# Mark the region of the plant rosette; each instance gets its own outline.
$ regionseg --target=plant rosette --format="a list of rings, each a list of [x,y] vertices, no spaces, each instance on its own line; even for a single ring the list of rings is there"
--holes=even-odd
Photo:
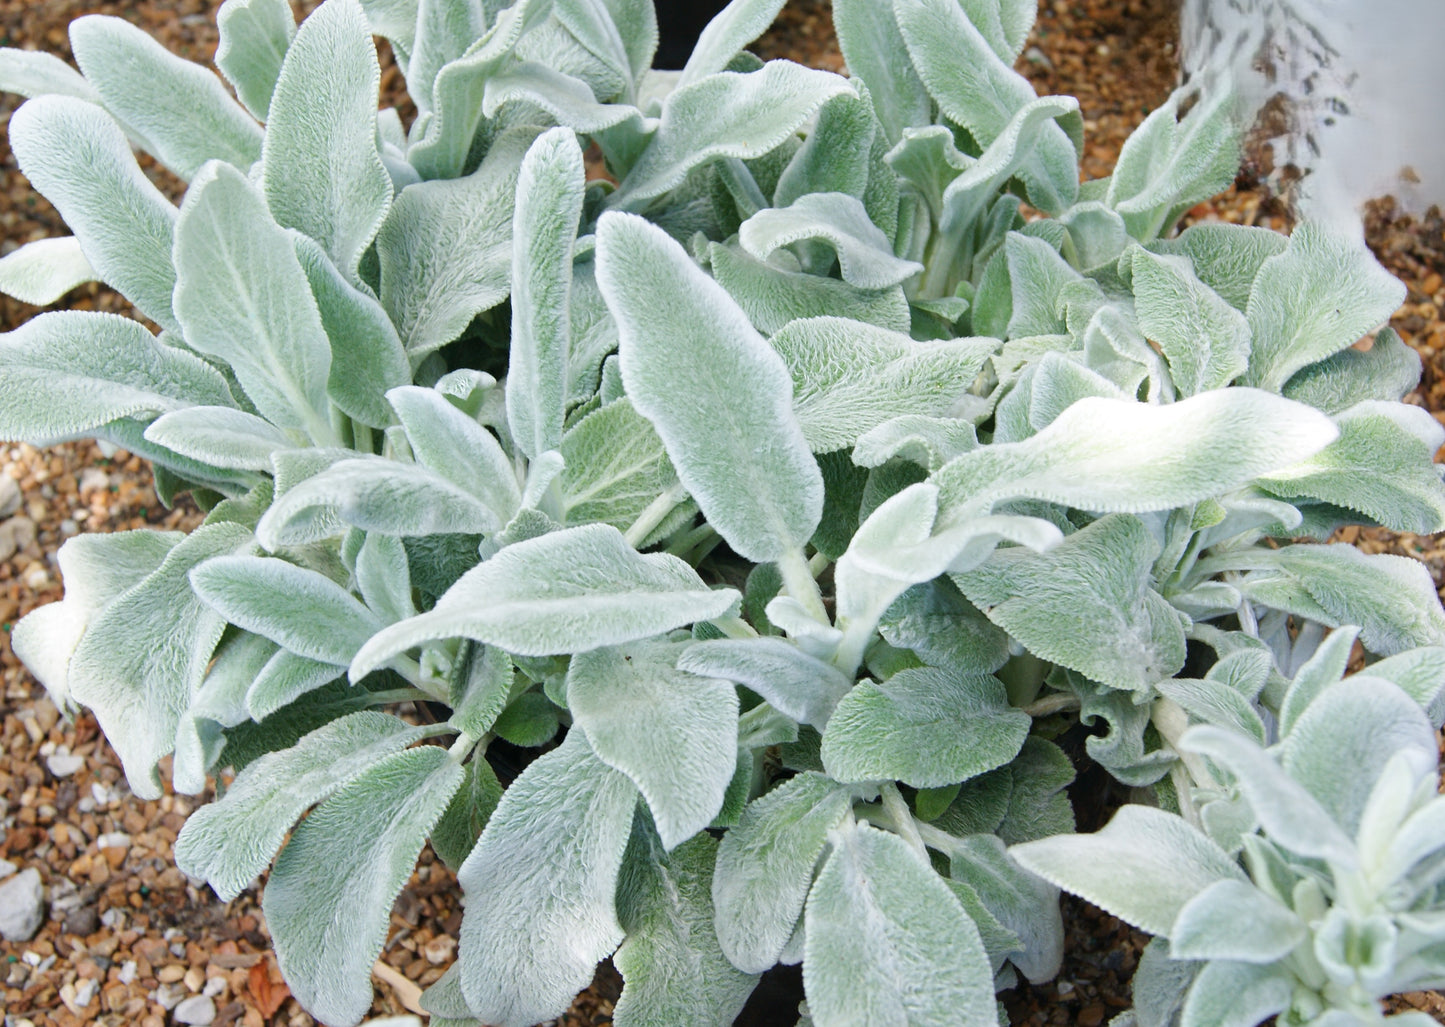
[[[0,340],[0,436],[42,444],[94,436],[149,459],[163,500],[188,491],[208,514],[197,531],[77,536],[58,553],[67,593],[16,626],[13,645],[63,708],[93,710],[140,797],[158,796],[167,753],[179,793],[222,793],[191,816],[175,846],[179,867],[230,899],[270,867],[262,904],[289,989],[324,1024],[351,1026],[367,1013],[391,904],[427,843],[455,871],[467,897],[457,962],[423,997],[435,1025],[527,1025],[558,1015],[608,956],[624,976],[618,1025],[729,1024],[771,966],[802,963],[806,1024],[996,1024],[996,991],[1056,974],[1064,942],[1057,891],[1073,890],[1154,934],[1125,1025],[1375,1024],[1389,992],[1445,984],[1445,872],[1433,731],[1445,717],[1445,613],[1421,564],[1323,542],[1343,523],[1426,533],[1445,528],[1445,489],[1432,459],[1445,429],[1404,402],[1421,362],[1383,323],[1404,294],[1359,243],[1304,224],[1291,237],[1225,224],[1174,228],[1182,213],[1229,184],[1238,159],[1229,98],[1177,93],[1129,138],[1111,178],[1078,183],[1082,122],[1074,99],[1038,96],[1011,68],[1034,19],[1032,0],[834,0],[848,78],[746,53],[782,0],[736,0],[710,23],[681,73],[652,72],[656,15],[640,0],[327,0],[298,28],[287,0],[225,0],[214,76],[116,18],[82,17],[70,29],[78,71],[50,55],[0,49],[0,87],[30,97],[9,123],[19,166],[75,233],[22,247],[0,263],[0,289],[41,304],[90,279],[117,288],[146,319],[45,312]],[[1135,797],[1103,831],[1075,835],[1067,731]],[[410,125],[379,105],[375,34],[391,42],[418,113]],[[137,148],[189,182],[178,209],[138,169]],[[600,154],[607,176],[587,179],[585,151]],[[1356,641],[1367,665],[1344,675]]]

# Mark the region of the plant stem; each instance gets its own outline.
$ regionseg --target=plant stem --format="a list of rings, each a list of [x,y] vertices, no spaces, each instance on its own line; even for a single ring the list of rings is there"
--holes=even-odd
[[[915,849],[926,861],[928,857],[925,844],[921,836],[915,819],[894,782],[888,782],[881,786],[880,793],[883,806],[899,835]]]
[[[825,626],[832,626],[823,604],[821,594],[801,547],[793,547],[783,552],[777,562],[787,593],[804,607],[812,617]]]
[[[403,702],[426,701],[433,699],[430,694],[418,688],[400,688],[402,689],[384,690],[370,693],[370,700],[377,705],[384,705]]]
[[[658,496],[649,506],[645,508],[625,533],[625,539],[634,549],[639,548],[646,539],[687,495],[686,489],[678,482]]]
[[[727,615],[712,620],[708,622],[721,631],[730,638],[739,639],[758,638],[756,630],[739,616],[733,615]]]
[[[1045,717],[1057,713],[1079,709],[1081,705],[1079,697],[1070,693],[1056,693],[1037,700],[1022,708],[1024,712],[1035,718]]]
[[[926,846],[944,854],[951,856],[960,851],[961,847],[960,839],[930,824],[918,821],[915,817],[914,822],[914,829]]]

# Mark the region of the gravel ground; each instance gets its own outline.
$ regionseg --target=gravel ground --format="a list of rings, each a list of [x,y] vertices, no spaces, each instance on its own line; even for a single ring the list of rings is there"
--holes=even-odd
[[[42,926],[27,942],[0,941],[0,1003],[7,1027],[55,1027],[192,1024],[306,1027],[312,1023],[279,980],[254,888],[227,905],[190,884],[174,865],[170,848],[194,800],[176,795],[144,803],[128,792],[120,766],[88,714],[68,724],[12,655],[7,629],[24,612],[61,596],[53,553],[69,534],[150,526],[185,530],[199,521],[194,508],[165,509],[155,498],[147,469],[135,457],[82,443],[39,452],[28,446],[0,447],[0,712],[0,922],[8,898],[34,903]],[[1041,92],[1071,93],[1081,99],[1088,138],[1083,164],[1089,177],[1107,173],[1126,134],[1167,95],[1175,80],[1173,0],[1047,0],[1020,66]],[[1058,981],[1005,995],[1014,1023],[1099,1025],[1128,1003],[1128,982],[1144,937],[1092,907],[1067,899],[1068,955]],[[1370,245],[1411,290],[1393,324],[1421,353],[1427,368],[1416,400],[1445,421],[1445,226],[1438,215],[1417,221],[1397,216],[1384,204],[1369,217]],[[377,971],[374,1016],[415,1010],[416,995],[453,961],[461,910],[453,877],[428,851],[392,913],[392,932]],[[192,60],[208,60],[215,48],[213,17],[218,0],[0,0],[0,44],[68,53],[64,27],[74,16],[97,12],[125,16]],[[825,0],[793,0],[758,52],[842,70]],[[49,206],[30,191],[5,147],[0,155],[0,254],[37,238],[66,232]],[[1190,216],[1287,228],[1288,217],[1254,180],[1244,176],[1225,198],[1192,211]],[[1355,530],[1347,538],[1370,550],[1399,552],[1423,559],[1440,582],[1445,566],[1439,539]],[[609,1022],[619,982],[607,966],[561,1022],[572,1027]],[[74,291],[61,306],[127,312],[123,300],[90,285]],[[34,314],[35,309],[0,296],[0,327],[7,331]],[[1401,1007],[1425,1009],[1445,1023],[1445,999],[1424,994],[1406,997]],[[760,1012],[749,1023],[793,1023],[792,1019]],[[383,88],[398,93],[396,70],[387,69]],[[0,97],[0,122],[16,105]],[[179,185],[151,168],[163,189]],[[780,994],[797,984],[783,974]]]

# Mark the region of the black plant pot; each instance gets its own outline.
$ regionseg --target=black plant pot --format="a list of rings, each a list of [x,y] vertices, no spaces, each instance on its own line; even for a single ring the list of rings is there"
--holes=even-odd
[[[656,6],[660,41],[653,65],[660,69],[681,69],[686,62],[703,28],[726,5],[725,0],[657,0]]]

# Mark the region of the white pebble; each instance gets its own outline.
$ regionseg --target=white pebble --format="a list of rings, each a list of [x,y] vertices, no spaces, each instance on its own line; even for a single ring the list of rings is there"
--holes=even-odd
[[[85,764],[85,757],[63,752],[57,752],[46,758],[46,766],[54,776],[58,778],[68,777],[79,771]]]
[[[31,867],[5,880],[0,886],[0,936],[10,942],[27,942],[36,934],[44,920],[45,908],[43,889],[40,876],[37,870]]]
[[[174,1010],[173,1017],[176,1023],[201,1027],[208,1027],[215,1018],[216,1012],[213,1000],[209,997],[202,995],[188,998],[176,1005]]]

